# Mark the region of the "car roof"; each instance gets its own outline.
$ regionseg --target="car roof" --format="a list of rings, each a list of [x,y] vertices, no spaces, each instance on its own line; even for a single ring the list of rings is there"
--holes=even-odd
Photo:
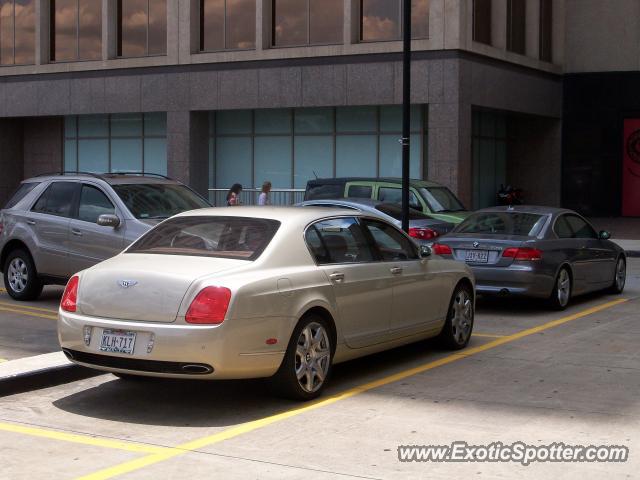
[[[192,210],[178,214],[177,217],[203,216],[234,216],[241,217],[271,219],[280,221],[303,222],[309,222],[323,218],[337,216],[359,216],[363,213],[356,211],[346,211],[341,208],[315,207],[307,207],[303,208],[292,206],[231,206],[229,207],[215,207]]]
[[[481,209],[473,213],[492,212],[513,212],[528,213],[544,215],[557,215],[565,213],[577,213],[568,209],[554,207],[530,205],[516,205],[512,206],[497,206]]]
[[[54,180],[61,180],[80,181],[92,179],[101,180],[111,185],[126,184],[179,184],[180,182],[167,177],[152,175],[147,175],[107,173],[103,174],[79,173],[66,173],[64,174],[45,174],[27,179],[22,182],[25,183],[40,182]]]
[[[309,185],[336,184],[342,184],[350,182],[365,182],[388,183],[402,183],[402,178],[398,177],[339,177],[337,178],[320,178],[307,181]],[[411,179],[409,181],[411,186],[416,187],[443,187],[444,185],[429,180]]]

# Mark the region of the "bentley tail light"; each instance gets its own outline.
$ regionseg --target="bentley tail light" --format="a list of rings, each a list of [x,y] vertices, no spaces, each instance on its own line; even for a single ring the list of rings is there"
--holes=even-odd
[[[435,231],[429,228],[420,228],[414,227],[416,228],[409,228],[409,236],[417,239],[424,240],[429,240],[434,238],[440,235]]]
[[[512,247],[504,250],[502,256],[506,258],[512,258],[519,261],[534,261],[541,260],[542,256],[542,252],[538,249],[525,247],[526,248],[518,248]]]
[[[231,296],[231,292],[228,288],[222,287],[207,287],[200,291],[192,302],[186,314],[185,319],[187,323],[198,324],[221,324],[224,320],[227,311]]]
[[[79,276],[73,276],[66,285],[65,290],[63,296],[61,300],[61,309],[68,312],[76,312],[77,308],[77,297],[79,282]]]
[[[452,250],[450,246],[442,244],[437,243],[432,246],[432,252],[437,255],[452,255]]]

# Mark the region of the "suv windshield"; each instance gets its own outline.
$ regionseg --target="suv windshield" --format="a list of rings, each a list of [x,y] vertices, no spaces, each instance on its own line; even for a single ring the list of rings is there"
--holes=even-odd
[[[514,213],[498,212],[487,212],[483,213],[476,213],[469,217],[454,229],[454,233],[465,233],[482,234],[501,235],[524,236],[534,237],[538,235],[545,224],[547,219],[547,215],[542,215],[516,212]]]
[[[210,207],[211,205],[184,185],[170,184],[119,184],[112,187],[136,219],[159,219],[168,218],[179,213],[190,210]]]
[[[174,218],[162,223],[143,236],[128,249],[125,253],[157,254],[213,257],[250,260],[256,260],[269,243],[280,225],[278,221],[265,219],[238,217],[189,216]]]
[[[444,187],[423,187],[419,189],[426,200],[432,212],[452,212],[465,211],[466,209],[462,204],[448,188]]]

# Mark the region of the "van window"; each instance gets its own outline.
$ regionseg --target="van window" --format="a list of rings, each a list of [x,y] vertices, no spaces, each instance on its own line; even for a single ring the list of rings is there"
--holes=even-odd
[[[378,199],[386,203],[402,203],[402,192],[400,188],[390,187],[379,187]],[[410,192],[410,199],[409,203],[412,208],[422,209],[421,205],[416,196],[411,190]]]
[[[322,184],[308,185],[307,190],[305,194],[305,200],[329,199],[342,198],[344,197],[344,184],[340,183],[341,184]]]
[[[372,186],[356,185],[350,185],[348,188],[347,197],[354,198],[371,198],[372,194]]]

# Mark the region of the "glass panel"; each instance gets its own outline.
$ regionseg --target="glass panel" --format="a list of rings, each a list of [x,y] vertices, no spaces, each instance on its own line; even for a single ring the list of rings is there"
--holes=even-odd
[[[13,0],[0,0],[0,64],[6,65],[14,63],[13,43],[14,35],[14,30]]]
[[[402,132],[402,105],[392,105],[390,106],[384,106],[380,107],[380,130],[383,132]],[[410,122],[410,129],[414,132],[420,132],[421,130],[422,120],[421,109],[420,105],[412,105],[410,113],[411,117]]]
[[[252,125],[252,110],[238,110],[236,111],[224,111],[216,113],[216,131],[218,135],[231,134],[251,134],[253,130]]]
[[[79,137],[108,137],[109,132],[108,119],[108,115],[84,115],[78,117],[78,131]]]
[[[64,145],[64,171],[78,171],[77,156],[77,142],[74,138],[73,140],[65,140]]]
[[[102,173],[109,171],[109,142],[107,139],[101,140],[81,140],[78,141],[78,170],[87,172]]]
[[[255,38],[256,0],[227,0],[226,37],[226,48],[231,49],[249,49],[255,47]]]
[[[111,172],[143,172],[142,151],[142,140],[138,138],[136,139],[111,139]]]
[[[167,175],[167,164],[166,143],[166,139],[152,138],[146,138],[144,141],[144,171],[148,173],[155,173],[163,175]]]
[[[77,123],[77,117],[75,116],[68,116],[64,118],[65,130],[65,137],[68,138],[75,138],[77,135],[76,129]]]
[[[96,223],[99,216],[103,214],[115,214],[115,209],[113,205],[104,193],[97,188],[91,186],[83,185],[79,202],[78,217],[79,220],[92,223]]]
[[[148,0],[126,0],[121,2],[120,35],[121,48],[119,54],[124,57],[128,57],[143,56],[147,54],[146,42],[147,44]]]
[[[411,34],[412,38],[428,38],[429,28],[428,30],[429,18],[429,8],[430,0],[412,0],[411,4]]]
[[[159,113],[148,113],[144,114],[144,136],[166,136],[166,113],[161,112]]]
[[[52,61],[69,61],[77,59],[77,12],[77,0],[55,0],[54,25],[54,40],[55,42]]]
[[[15,5],[15,64],[31,64],[35,62],[35,0],[16,0]],[[3,28],[0,25],[0,30]]]
[[[216,143],[216,188],[228,188],[235,183],[239,183],[246,186],[252,184],[252,142],[251,138],[240,138],[234,137],[228,138],[222,137],[218,137]]]
[[[496,193],[497,189],[495,183],[495,141],[482,139],[479,142],[479,158],[477,175],[478,179],[478,196],[479,208],[487,207],[496,204]]]
[[[539,42],[539,59],[548,62],[552,62],[552,23],[553,18],[552,9],[552,0],[540,0]]]
[[[292,143],[290,137],[255,137],[254,158],[254,177],[256,186],[262,185],[264,181],[271,181],[274,188],[291,188]]]
[[[509,0],[507,6],[507,49],[513,52],[524,54],[525,50],[526,5],[525,0]]]
[[[274,45],[279,46],[303,45],[308,43],[307,34],[307,2],[303,0],[274,0],[274,22],[273,39]]]
[[[316,177],[323,178],[333,177],[333,160],[334,140],[333,136],[296,136],[294,142],[295,161],[294,174],[294,188],[305,188],[308,180]]]
[[[376,107],[364,106],[362,107],[338,107],[336,110],[336,128],[338,132],[345,132],[349,133],[354,132],[377,132],[377,122]]]
[[[402,177],[402,147],[399,141],[398,135],[380,135],[380,158],[379,175],[382,177]],[[420,178],[421,142],[421,134],[414,134],[410,136],[410,178]]]
[[[207,51],[223,50],[225,48],[224,39],[224,26],[225,0],[204,0],[202,8],[202,32],[201,49]]]
[[[309,0],[309,27],[310,43],[315,44],[335,44],[343,42],[343,19],[344,7],[343,0]]]
[[[362,0],[362,40],[367,41],[396,40],[400,38],[400,0]]]
[[[94,60],[102,58],[102,6],[101,2],[94,0],[79,0],[79,41],[78,39],[79,58],[85,60]]]
[[[167,48],[167,5],[166,0],[149,0],[149,17],[148,46],[148,55],[165,55]]]
[[[368,176],[375,177],[377,173],[376,171],[377,151],[377,135],[345,135],[336,137],[336,177],[351,176]]]
[[[291,109],[266,109],[264,110],[255,110],[255,134],[277,134],[279,133],[286,134],[291,134]]]
[[[491,4],[492,0],[473,0],[473,41],[484,43],[490,45],[492,43],[491,20],[492,15],[491,12]]]
[[[334,129],[334,117],[332,108],[303,108],[295,110],[295,133],[332,133]]]
[[[491,138],[495,137],[495,115],[490,112],[481,112],[481,118],[480,135],[484,137],[491,137]]]
[[[352,218],[338,218],[319,222],[314,225],[321,236],[324,244],[327,248],[329,253],[329,258],[316,257],[317,263],[344,263],[369,262],[373,260],[373,256],[366,238],[356,220]]]
[[[111,117],[111,137],[137,137],[142,136],[142,115],[138,114],[113,114]]]

